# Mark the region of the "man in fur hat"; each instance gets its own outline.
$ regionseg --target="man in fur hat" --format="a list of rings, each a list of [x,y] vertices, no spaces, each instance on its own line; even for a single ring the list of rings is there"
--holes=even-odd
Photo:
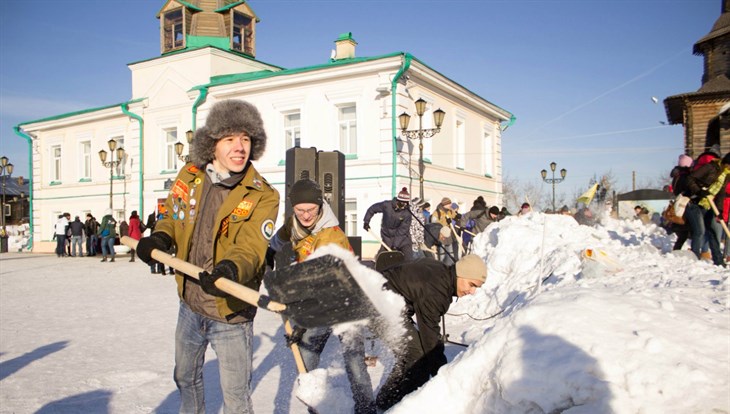
[[[140,240],[137,249],[138,257],[148,264],[152,262],[151,251],[155,249],[166,251],[175,246],[178,258],[203,268],[198,281],[179,272],[175,276],[181,301],[175,338],[175,360],[174,379],[181,395],[181,412],[205,413],[203,377],[204,356],[208,343],[212,345],[217,355],[225,412],[253,412],[251,392],[253,321],[256,308],[219,290],[214,284],[217,279],[226,278],[258,291],[264,273],[267,245],[274,232],[279,202],[279,193],[265,181],[251,163],[263,154],[266,144],[266,135],[260,114],[252,104],[238,100],[227,100],[213,104],[204,126],[197,130],[191,145],[191,161],[179,172],[166,201],[164,214],[157,222],[151,235]]]

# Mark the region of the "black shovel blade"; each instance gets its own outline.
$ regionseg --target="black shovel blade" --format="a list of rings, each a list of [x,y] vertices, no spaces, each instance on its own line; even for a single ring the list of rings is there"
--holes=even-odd
[[[267,273],[264,279],[270,298],[275,301],[286,305],[285,313],[296,325],[306,328],[311,328],[370,318],[376,315],[374,307],[341,259],[331,255],[326,255]]]

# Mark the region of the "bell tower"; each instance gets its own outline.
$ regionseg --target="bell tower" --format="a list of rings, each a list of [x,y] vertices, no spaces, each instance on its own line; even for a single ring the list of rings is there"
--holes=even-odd
[[[156,16],[160,21],[160,43],[162,55],[182,50],[187,50],[207,46],[211,46],[241,54],[255,58],[255,25],[260,21],[245,1],[225,0],[167,0]]]

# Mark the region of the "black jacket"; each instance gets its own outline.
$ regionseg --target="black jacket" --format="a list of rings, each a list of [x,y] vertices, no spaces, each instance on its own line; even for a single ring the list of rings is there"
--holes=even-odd
[[[446,361],[443,343],[440,339],[440,319],[448,310],[452,302],[452,297],[456,296],[456,274],[454,266],[447,266],[441,262],[428,258],[422,258],[417,260],[404,263],[384,270],[383,275],[388,281],[385,287],[401,295],[405,299],[407,316],[411,318],[415,315],[418,326],[421,345],[426,356],[429,370],[433,376]]]
[[[687,187],[690,197],[698,201],[702,199],[707,193],[706,189],[716,181],[722,172],[722,167],[720,164],[719,160],[713,160],[690,173],[687,179]]]
[[[410,228],[412,217],[410,212],[407,208],[400,210],[395,209],[396,200],[392,199],[374,204],[368,208],[364,218],[364,224],[369,225],[370,221],[374,214],[379,213],[383,214],[381,225],[381,236],[384,243],[394,250],[411,250],[412,241],[410,234]]]

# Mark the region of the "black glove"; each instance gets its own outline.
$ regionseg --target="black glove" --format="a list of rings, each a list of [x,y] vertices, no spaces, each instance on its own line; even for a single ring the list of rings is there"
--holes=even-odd
[[[702,189],[696,193],[697,198],[700,199],[704,198],[711,195],[711,194],[708,190],[704,189]]]
[[[370,229],[369,223],[364,223],[363,227],[365,231],[369,231]]]
[[[233,281],[237,281],[238,270],[235,264],[229,260],[222,260],[213,268],[212,272],[203,271],[199,273],[199,282],[204,292],[210,295],[220,297],[226,297],[229,295],[215,286],[215,281],[222,277]]]
[[[291,347],[291,345],[300,343],[302,339],[303,335],[306,331],[306,328],[299,327],[294,325],[291,335],[285,335],[287,347]]]
[[[139,258],[146,263],[151,265],[157,262],[152,259],[151,254],[153,249],[162,250],[160,251],[167,252],[172,247],[173,241],[169,235],[163,232],[155,232],[148,237],[144,237],[140,239],[137,245],[136,252]]]
[[[270,247],[268,247],[266,252],[265,259],[266,266],[267,266],[273,270],[275,267],[275,256],[277,252],[273,249]]]

